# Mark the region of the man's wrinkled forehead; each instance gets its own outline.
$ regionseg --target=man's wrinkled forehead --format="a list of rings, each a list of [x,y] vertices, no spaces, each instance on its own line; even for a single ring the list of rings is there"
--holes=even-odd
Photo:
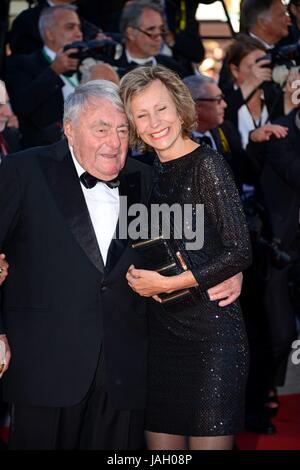
[[[0,104],[5,104],[7,100],[7,94],[5,84],[1,79],[0,82]]]

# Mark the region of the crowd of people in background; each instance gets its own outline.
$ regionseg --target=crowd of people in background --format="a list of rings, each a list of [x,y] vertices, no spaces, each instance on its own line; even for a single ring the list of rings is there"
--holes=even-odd
[[[299,93],[294,85],[300,78],[300,0],[291,0],[287,6],[280,0],[242,0],[240,8],[240,33],[235,36],[226,50],[219,81],[199,73],[199,66],[206,55],[195,16],[199,1],[124,0],[104,2],[95,1],[43,0],[16,16],[7,35],[7,55],[1,77],[7,87],[0,103],[0,163],[9,158],[10,154],[35,147],[53,144],[60,146],[66,127],[64,119],[64,104],[77,88],[93,80],[106,80],[124,88],[127,74],[139,67],[161,65],[173,71],[188,88],[195,105],[197,126],[190,134],[191,141],[221,154],[231,169],[246,216],[251,239],[253,258],[251,266],[245,266],[243,286],[240,298],[249,344],[250,358],[245,407],[245,428],[253,432],[271,434],[277,432],[272,420],[281,405],[276,388],[284,384],[291,345],[298,335],[300,266],[299,262],[300,244],[299,219],[300,197],[300,161],[298,153],[300,134]],[[137,148],[129,148],[128,153],[132,172],[138,160],[146,163],[151,174],[156,148],[148,145],[144,153]],[[145,383],[141,378],[142,388],[136,395],[137,401],[142,401]],[[138,445],[133,432],[129,449]],[[119,447],[123,437],[117,433],[114,442]],[[127,404],[134,379],[123,399]],[[94,284],[94,274],[86,267],[87,275]],[[126,416],[118,416],[121,428],[126,420]],[[139,413],[131,418],[140,426]],[[135,304],[130,294],[127,299],[128,305]],[[115,417],[110,409],[107,419]],[[97,374],[104,365],[97,364]],[[7,282],[4,273],[0,282]],[[8,410],[3,403],[3,415]],[[116,402],[123,400],[116,394]],[[5,253],[5,242],[0,251]]]

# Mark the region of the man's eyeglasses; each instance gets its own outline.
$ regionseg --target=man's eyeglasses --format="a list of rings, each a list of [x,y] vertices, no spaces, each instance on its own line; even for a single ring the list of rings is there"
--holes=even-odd
[[[225,95],[220,95],[215,97],[199,98],[198,98],[194,100],[197,104],[197,102],[203,102],[201,101],[208,102],[217,102],[217,104],[219,104],[223,101],[225,100]]]
[[[133,28],[135,29],[142,33],[148,37],[152,39],[156,39],[159,37],[165,38],[167,34],[167,31],[163,29],[164,30],[160,30],[160,32],[154,32],[142,30],[141,28],[137,27]]]

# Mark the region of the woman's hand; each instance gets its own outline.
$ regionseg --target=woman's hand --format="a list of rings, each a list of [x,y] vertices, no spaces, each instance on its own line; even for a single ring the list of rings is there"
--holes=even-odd
[[[267,81],[272,81],[272,70],[268,67],[270,64],[270,60],[264,59],[257,62],[252,65],[248,78],[243,82],[240,86],[241,91],[245,100],[247,100],[252,93],[259,88],[261,84]]]
[[[272,71],[270,67],[271,62],[267,59],[264,59],[254,63],[251,68],[251,70],[247,79],[244,83],[250,85],[250,83],[254,90],[255,88],[260,86],[263,83],[267,81],[271,81],[272,79]]]
[[[0,358],[0,379],[2,376],[7,370],[8,369],[11,357],[11,353],[10,349],[6,335],[2,334],[0,334],[0,340],[3,344],[4,350],[4,356]]]
[[[126,277],[127,281],[132,290],[137,293],[141,296],[148,297],[154,297],[155,295],[155,300],[160,301],[160,299],[156,296],[162,293],[171,292],[169,289],[169,278],[158,273],[154,271],[147,270],[141,269],[136,269],[132,264],[127,271]]]
[[[5,256],[4,254],[0,254],[0,287],[6,278],[8,274],[8,270],[9,266],[6,260],[5,261]]]
[[[288,132],[288,128],[280,125],[270,124],[266,124],[262,126],[261,126],[253,131],[249,134],[249,137],[252,142],[264,142],[269,140],[273,136],[279,139],[281,138],[285,138],[287,136]]]

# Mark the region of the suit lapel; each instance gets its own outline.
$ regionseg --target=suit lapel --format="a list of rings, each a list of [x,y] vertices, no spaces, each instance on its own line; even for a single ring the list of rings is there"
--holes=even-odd
[[[128,245],[128,235],[125,240],[118,237],[119,231],[119,224],[120,220],[127,220],[126,233],[129,224],[132,218],[128,217],[128,209],[131,205],[141,201],[141,173],[138,171],[133,173],[129,173],[121,172],[120,177],[120,184],[119,191],[120,197],[125,196],[127,197],[127,202],[126,207],[120,204],[120,213],[115,236],[112,240],[108,252],[107,259],[105,268],[105,272],[110,272],[117,263]]]
[[[49,158],[42,159],[43,170],[54,195],[57,205],[65,218],[70,229],[75,238],[88,257],[97,269],[102,273],[104,272],[104,265],[96,237],[84,197],[76,170],[66,141],[63,141],[51,147],[57,151],[57,161]]]

